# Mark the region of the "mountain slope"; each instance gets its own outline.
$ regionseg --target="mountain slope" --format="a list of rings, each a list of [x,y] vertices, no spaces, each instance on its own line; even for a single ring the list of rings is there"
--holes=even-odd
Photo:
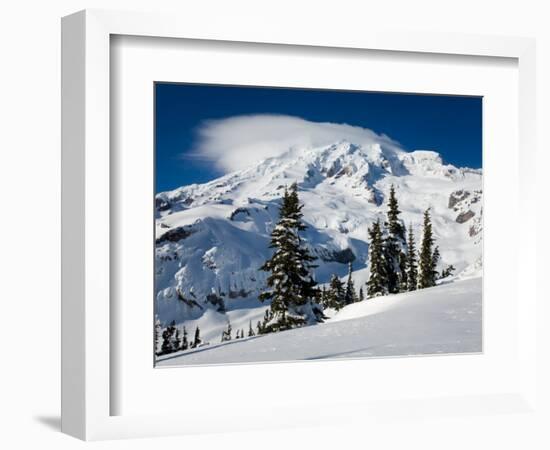
[[[482,328],[481,319],[482,281],[480,277],[441,285],[433,288],[385,297],[379,297],[345,307],[326,323],[272,334],[220,343],[212,341],[209,346],[159,357],[157,364],[161,366],[301,360],[333,358],[347,358],[476,352],[482,352]]]
[[[422,214],[426,208],[431,207],[435,236],[442,253],[442,265],[453,264],[459,273],[469,276],[479,275],[481,259],[482,203],[482,174],[480,170],[461,169],[445,164],[437,153],[429,151],[406,152],[381,142],[359,145],[344,141],[321,147],[291,148],[283,155],[265,160],[247,169],[229,174],[205,184],[188,186],[156,195],[156,312],[163,325],[173,320],[177,323],[199,320],[216,312],[222,322],[229,317],[225,312],[248,308],[261,308],[257,296],[265,284],[266,274],[257,269],[270,256],[269,234],[278,218],[279,201],[285,187],[297,181],[307,229],[303,236],[317,258],[316,279],[324,284],[333,273],[343,277],[351,260],[355,270],[365,270],[368,251],[367,228],[378,218],[385,219],[385,204],[391,183],[395,185],[404,224],[412,224],[418,241]]]

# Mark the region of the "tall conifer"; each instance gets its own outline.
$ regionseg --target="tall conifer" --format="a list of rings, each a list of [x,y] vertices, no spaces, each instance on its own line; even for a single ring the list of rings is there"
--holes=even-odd
[[[434,241],[429,207],[424,213],[423,230],[423,234],[420,252],[419,261],[418,288],[427,288],[435,285],[434,249],[433,251]]]
[[[370,244],[369,245],[369,261],[368,265],[370,273],[367,283],[367,295],[369,298],[388,294],[387,265],[385,259],[383,245],[382,229],[381,228],[380,220],[377,220],[368,231]]]
[[[395,191],[394,185],[391,184],[388,203],[387,219],[385,225],[387,229],[387,234],[384,240],[384,249],[388,287],[388,293],[396,293],[401,291],[406,284],[405,261],[405,251],[406,247],[405,228],[399,217],[401,213]]]
[[[358,301],[357,292],[356,292],[352,276],[353,269],[351,261],[348,267],[348,276],[344,298],[345,304],[349,304],[354,303]]]
[[[170,324],[162,333],[163,342],[162,343],[161,350],[162,354],[166,354],[171,353],[177,350],[173,345],[173,341],[176,329],[174,320]]]
[[[155,317],[154,338],[154,342],[155,354],[159,354],[160,350],[159,348],[160,344],[161,330],[161,325],[160,321],[156,315]]]
[[[416,247],[413,229],[412,224],[409,227],[408,239],[407,244],[406,264],[407,284],[407,290],[412,291],[417,289],[418,272],[417,261]]]
[[[188,335],[185,325],[183,328],[183,332],[181,348],[182,350],[186,350],[189,348]]]
[[[323,314],[321,306],[316,303],[319,295],[312,272],[316,266],[312,264],[316,258],[312,256],[300,237],[300,232],[305,230],[306,226],[303,222],[302,206],[299,201],[296,182],[289,190],[285,189],[282,204],[280,210],[280,219],[271,234],[270,248],[275,249],[272,256],[260,269],[271,273],[267,279],[268,289],[261,293],[259,297],[261,301],[270,300],[271,319],[263,321],[263,333],[274,332],[297,327],[310,323],[322,321]]]
[[[191,348],[195,348],[199,346],[202,342],[202,341],[200,337],[200,330],[198,324],[195,331],[194,340],[191,347]]]

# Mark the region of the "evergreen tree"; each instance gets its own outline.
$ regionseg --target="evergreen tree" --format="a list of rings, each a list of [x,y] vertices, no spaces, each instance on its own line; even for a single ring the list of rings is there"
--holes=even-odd
[[[195,331],[194,339],[193,344],[192,342],[191,348],[195,348],[199,346],[202,342],[202,341],[200,337],[200,330],[198,324]]]
[[[231,340],[232,338],[232,334],[231,336],[232,330],[231,324],[229,321],[227,329],[222,332],[222,336],[221,340],[222,342]]]
[[[260,321],[258,321],[256,327],[258,336],[259,334],[260,336],[263,332],[262,331],[262,326]]]
[[[161,350],[161,354],[168,354],[177,350],[173,346],[173,339],[176,329],[175,325],[175,321],[172,321],[168,327],[163,331],[162,336],[163,340]]]
[[[370,271],[369,278],[366,284],[367,286],[367,295],[369,298],[388,294],[387,265],[385,261],[381,224],[379,220],[376,221],[368,231],[370,244],[369,245],[369,269]]]
[[[161,334],[161,325],[160,321],[157,316],[155,316],[156,320],[155,319],[154,338],[154,342],[155,354],[158,355],[160,351],[159,347]]]
[[[354,303],[358,301],[357,292],[356,292],[352,276],[353,269],[350,261],[348,268],[348,276],[345,293],[344,300],[345,304],[349,304]]]
[[[448,265],[445,269],[444,268],[441,274],[441,278],[446,278],[452,275],[453,275],[454,271],[456,270],[454,266],[451,264],[452,265]]]
[[[249,324],[248,337],[252,337],[256,335],[255,334],[252,326],[251,320],[250,319]]]
[[[289,190],[285,189],[282,204],[280,210],[280,218],[271,234],[270,248],[275,249],[272,257],[264,263],[261,269],[270,273],[267,279],[268,289],[259,295],[261,301],[270,300],[271,319],[263,322],[263,333],[274,332],[297,327],[310,323],[322,321],[322,310],[317,304],[318,292],[311,272],[316,266],[312,264],[315,259],[301,240],[299,233],[307,228],[302,220],[303,215],[297,192],[297,186],[295,182]]]
[[[326,293],[326,304],[327,308],[332,308],[338,311],[345,305],[345,298],[346,292],[344,288],[344,285],[341,281],[336,275],[332,275],[328,291]]]
[[[362,286],[359,291],[359,302],[364,301],[365,297],[364,296],[364,292]]]
[[[416,247],[412,223],[409,227],[408,239],[407,244],[406,264],[407,284],[407,290],[412,291],[417,289],[418,272],[417,261]]]
[[[172,344],[174,351],[176,351],[180,350],[181,344],[181,337],[179,328],[176,328],[175,333],[173,340],[173,344]]]
[[[433,247],[435,242],[434,240],[430,215],[429,208],[424,212],[423,235],[420,252],[419,261],[418,288],[427,288],[435,285],[435,278],[434,255]]]
[[[263,321],[262,322],[260,326],[261,328],[261,333],[259,334],[264,334],[269,332],[270,331],[266,331],[266,325],[270,322],[273,317],[273,314],[270,308],[267,308],[264,313]]]
[[[409,285],[408,281],[407,260],[407,256],[408,254],[406,248],[405,251],[400,253],[399,263],[401,272],[401,275],[399,285],[399,292],[404,292],[408,291],[408,285]]]
[[[183,350],[187,350],[189,347],[188,339],[188,335],[185,325],[183,328],[183,334],[181,348]]]
[[[385,224],[387,230],[387,234],[384,240],[384,256],[386,265],[386,269],[388,288],[388,293],[397,293],[401,291],[405,282],[404,280],[406,276],[405,267],[405,252],[406,247],[405,232],[405,228],[399,218],[400,212],[397,197],[396,198],[394,185],[391,184],[388,202],[387,220]]]

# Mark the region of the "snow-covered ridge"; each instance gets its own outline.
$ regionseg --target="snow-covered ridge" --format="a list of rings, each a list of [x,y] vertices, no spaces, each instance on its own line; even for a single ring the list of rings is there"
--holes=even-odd
[[[157,194],[156,199],[157,212],[159,217],[165,216],[167,211],[173,212],[212,203],[246,204],[249,198],[259,196],[268,199],[278,196],[280,190],[291,180],[301,182],[302,187],[311,187],[326,178],[338,178],[346,176],[347,185],[371,187],[384,175],[393,175],[398,176],[411,175],[435,177],[447,177],[455,180],[468,177],[481,178],[481,170],[456,167],[444,164],[439,154],[433,151],[421,150],[410,152],[399,151],[394,148],[388,149],[379,144],[364,146],[355,145],[347,141],[342,141],[329,146],[314,148],[291,148],[283,155],[264,160],[250,168],[229,174],[204,184],[193,184]]]
[[[422,211],[431,207],[435,234],[442,252],[442,265],[453,264],[459,273],[465,271],[474,275],[480,271],[482,226],[482,170],[455,167],[444,163],[438,153],[426,150],[407,152],[383,141],[360,145],[344,140],[320,147],[293,147],[280,156],[266,159],[245,169],[225,175],[208,183],[186,186],[156,195],[156,309],[160,322],[198,320],[211,310],[223,320],[224,312],[246,307],[260,307],[257,296],[264,285],[266,274],[257,269],[269,256],[269,234],[278,217],[279,201],[285,187],[297,181],[305,219],[309,227],[303,237],[318,257],[317,281],[327,282],[331,274],[345,275],[348,261],[353,261],[354,270],[365,270],[368,250],[367,229],[376,218],[383,218],[390,185],[394,183],[404,223],[411,224],[419,237]]]

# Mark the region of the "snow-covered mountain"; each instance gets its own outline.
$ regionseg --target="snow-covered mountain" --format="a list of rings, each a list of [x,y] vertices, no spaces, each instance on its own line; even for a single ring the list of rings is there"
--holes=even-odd
[[[438,153],[431,151],[406,152],[382,139],[378,142],[358,145],[348,141],[340,141],[328,146],[291,148],[282,155],[264,160],[246,169],[228,174],[205,184],[194,184],[156,195],[156,312],[163,325],[171,321],[197,323],[203,320],[225,326],[225,312],[258,308],[260,304],[257,297],[268,275],[258,269],[270,255],[269,235],[278,218],[278,207],[285,187],[297,181],[305,220],[309,227],[302,235],[317,258],[316,279],[322,283],[327,282],[331,274],[345,275],[349,261],[357,272],[356,286],[366,281],[368,248],[367,229],[378,218],[385,219],[387,197],[391,184],[395,186],[402,218],[407,227],[412,226],[418,242],[420,238],[422,215],[426,208],[431,208],[434,232],[442,257],[441,266],[454,264],[458,278],[479,276],[481,271],[482,207],[482,170],[459,168],[444,163]]]

